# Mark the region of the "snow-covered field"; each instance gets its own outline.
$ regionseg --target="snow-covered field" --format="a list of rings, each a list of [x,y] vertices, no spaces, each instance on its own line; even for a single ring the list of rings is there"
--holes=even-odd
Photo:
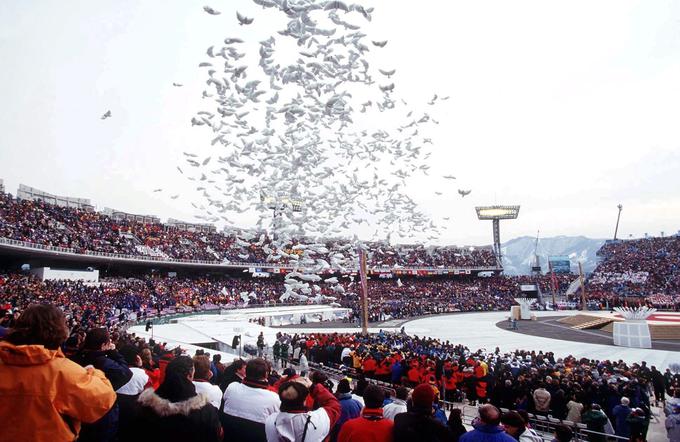
[[[408,334],[425,335],[463,343],[473,350],[480,348],[491,350],[498,346],[503,351],[522,349],[552,351],[559,357],[569,355],[594,359],[623,360],[627,362],[647,361],[648,365],[654,365],[663,370],[671,363],[680,361],[680,353],[670,351],[628,348],[568,341],[519,334],[494,326],[497,322],[507,319],[508,313],[504,312],[486,312],[481,313],[454,315],[446,315],[415,320],[407,323],[405,329]],[[538,317],[549,316],[561,316],[579,313],[575,311],[571,312],[534,312]]]
[[[492,351],[497,346],[503,351],[518,349],[553,351],[558,357],[571,355],[596,359],[623,360],[627,362],[647,361],[648,365],[654,365],[663,370],[671,363],[680,361],[680,353],[668,351],[644,349],[636,349],[567,341],[518,334],[496,327],[496,323],[507,318],[508,312],[477,313],[444,315],[414,320],[405,324],[405,330],[408,334],[433,337],[463,344],[474,350],[482,348]],[[234,335],[243,335],[243,344],[254,344],[259,333],[263,332],[267,344],[272,345],[277,332],[282,331],[290,334],[298,332],[356,332],[357,328],[345,328],[313,329],[304,327],[283,329],[270,327],[264,327],[248,321],[248,317],[260,317],[268,315],[281,316],[285,307],[261,309],[252,315],[242,313],[231,315],[202,315],[181,319],[175,324],[159,325],[155,326],[154,335],[157,341],[167,342],[172,345],[180,344],[184,346],[217,341],[230,346]],[[130,329],[141,336],[150,337],[151,334],[144,331],[144,326],[135,326]],[[565,312],[535,312],[539,316],[564,316]],[[306,308],[312,312],[314,307]],[[396,331],[397,329],[383,328]]]

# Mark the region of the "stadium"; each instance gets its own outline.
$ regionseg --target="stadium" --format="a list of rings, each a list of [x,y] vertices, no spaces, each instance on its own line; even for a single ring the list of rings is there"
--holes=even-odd
[[[56,441],[459,442],[680,441],[680,244],[676,134],[678,56],[667,18],[679,11],[634,3],[593,10],[496,4],[499,20],[475,4],[376,5],[325,0],[238,0],[201,6],[184,2],[102,2],[95,12],[76,7],[66,15],[58,1],[8,6],[0,18],[8,44],[0,44],[0,56],[15,63],[0,83],[9,111],[0,126],[7,139],[0,150],[0,421],[0,441]],[[583,38],[565,40],[573,20],[583,28]],[[45,54],[39,69],[22,51]],[[606,21],[617,39],[603,36],[601,23]],[[44,35],[54,35],[54,48],[45,48]]]
[[[264,249],[271,240],[256,233],[242,246],[243,237],[219,232],[211,224],[172,224],[131,214],[96,212],[90,202],[54,196],[22,185],[16,197],[4,192],[0,197],[0,245],[4,272],[0,278],[4,327],[10,327],[31,303],[53,303],[62,307],[72,332],[64,347],[74,352],[89,330],[105,326],[121,348],[125,342],[154,350],[144,370],[154,374],[154,358],[164,358],[164,351],[181,348],[190,354],[205,352],[228,360],[264,355],[280,370],[285,369],[273,343],[289,346],[288,364],[300,370],[300,349],[306,349],[308,367],[317,367],[332,380],[348,374],[383,386],[394,394],[394,370],[365,368],[375,356],[378,364],[390,363],[390,351],[381,350],[364,358],[354,349],[352,363],[344,365],[339,353],[330,354],[317,348],[325,339],[361,339],[361,297],[355,293],[358,268],[326,268],[320,275],[321,295],[335,295],[332,302],[310,298],[280,300],[285,292],[284,275],[300,269],[289,260],[267,261]],[[430,346],[464,342],[465,351],[457,346],[435,357],[435,367],[418,367],[418,376],[407,370],[405,385],[427,380],[438,386],[446,378],[444,366],[454,362],[461,386],[455,390],[468,398],[478,395],[499,406],[509,404],[499,391],[499,381],[521,367],[545,370],[544,357],[550,360],[554,370],[572,363],[591,364],[606,377],[645,380],[640,362],[660,370],[670,392],[676,384],[677,352],[680,345],[678,274],[673,268],[680,250],[680,237],[608,242],[600,248],[601,261],[586,281],[587,307],[583,312],[581,292],[573,289],[578,275],[554,273],[504,277],[491,248],[463,249],[452,247],[394,246],[384,243],[368,244],[368,333],[434,339]],[[613,346],[611,325],[622,317],[607,313],[617,306],[647,306],[658,310],[650,319],[653,350]],[[511,309],[528,285],[544,295],[544,306],[532,311],[533,321],[522,321],[517,330],[510,330],[508,319]],[[486,377],[466,371],[480,362],[496,364],[501,374],[490,387]],[[536,427],[546,430],[567,418],[553,413],[548,421],[532,414]],[[345,247],[340,239],[326,241],[327,259]],[[332,277],[343,281],[335,285],[323,283]],[[305,243],[302,237],[288,247]],[[260,333],[265,344],[258,348]],[[487,384],[481,396],[480,383]]]

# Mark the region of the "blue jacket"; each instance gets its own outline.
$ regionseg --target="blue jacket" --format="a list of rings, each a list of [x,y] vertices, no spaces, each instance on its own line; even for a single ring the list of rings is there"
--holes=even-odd
[[[112,385],[114,391],[126,384],[132,378],[132,373],[128,367],[123,357],[115,350],[107,351],[81,351],[73,359],[83,366],[91,365],[103,372]],[[114,441],[118,431],[119,415],[118,400],[109,412],[96,422],[91,424],[83,424],[81,432],[78,440],[82,442],[88,442],[92,441],[103,442]]]
[[[615,419],[615,432],[617,436],[630,437],[630,428],[629,424],[627,420],[631,412],[631,407],[622,405],[616,405],[613,410],[613,415]]]
[[[338,394],[338,398],[341,408],[341,413],[337,422],[331,432],[331,441],[336,441],[343,424],[348,420],[356,418],[360,416],[362,407],[361,403],[352,397],[351,393]]]
[[[398,383],[401,381],[402,373],[402,366],[400,362],[396,362],[392,365],[391,370],[391,379],[392,383]]]
[[[476,425],[473,430],[464,434],[459,438],[459,442],[517,442],[514,438],[505,432],[503,428],[499,426],[485,425]]]
[[[438,405],[433,405],[433,417],[441,422],[445,425],[448,425],[448,419],[443,409],[437,404]]]

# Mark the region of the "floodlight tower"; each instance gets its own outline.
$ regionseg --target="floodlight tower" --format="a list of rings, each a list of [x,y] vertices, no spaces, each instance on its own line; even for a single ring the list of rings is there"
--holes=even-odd
[[[618,209],[618,213],[616,225],[614,235],[614,240],[617,240],[617,236],[618,232],[620,217],[622,209],[622,204],[618,204],[617,207]]]
[[[500,220],[507,219],[517,219],[520,207],[519,205],[494,205],[492,206],[483,206],[475,207],[478,219],[483,220],[492,220],[494,245],[494,252],[499,266],[502,266],[502,259],[500,235]]]

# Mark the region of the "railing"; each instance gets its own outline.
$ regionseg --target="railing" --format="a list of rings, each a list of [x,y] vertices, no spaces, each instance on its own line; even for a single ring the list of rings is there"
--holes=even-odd
[[[280,263],[264,262],[225,262],[189,259],[168,258],[142,255],[134,255],[84,250],[80,251],[71,248],[47,245],[0,237],[0,245],[53,252],[72,255],[80,257],[85,256],[108,258],[120,260],[154,262],[161,264],[187,264],[211,266],[223,268],[274,268],[292,271],[296,270],[313,271],[313,268]],[[374,273],[404,270],[415,270],[433,272],[441,272],[446,271],[453,274],[465,272],[499,271],[503,269],[493,266],[453,267],[429,266],[402,266],[387,268],[376,266],[369,270]],[[345,267],[345,272],[358,272],[358,267]],[[327,273],[339,272],[340,268],[331,268]]]

